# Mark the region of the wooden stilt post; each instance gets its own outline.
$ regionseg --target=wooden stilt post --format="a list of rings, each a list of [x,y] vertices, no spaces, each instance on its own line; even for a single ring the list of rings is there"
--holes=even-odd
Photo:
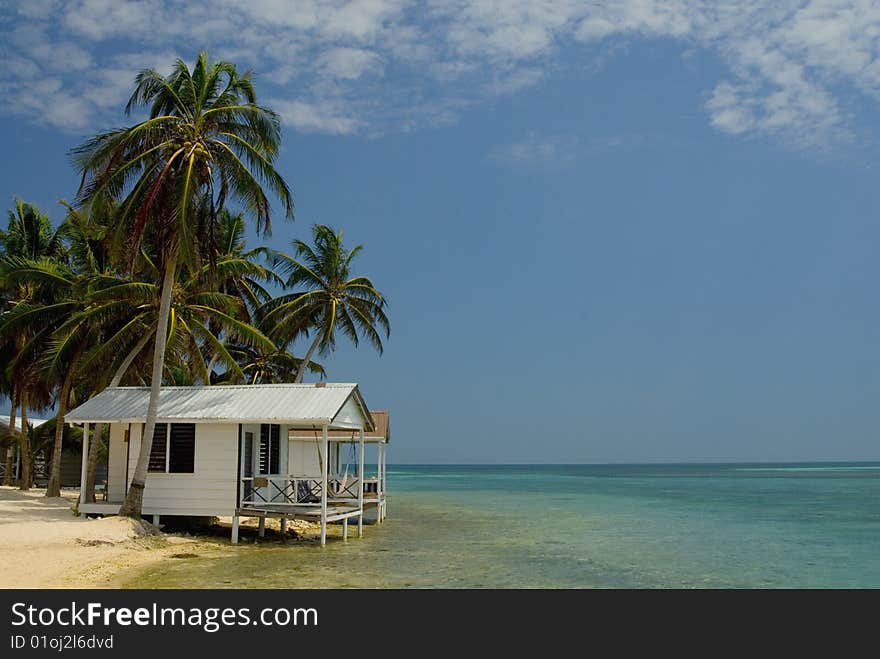
[[[287,518],[283,516],[280,520],[280,532],[283,539],[286,539],[287,523]]]
[[[86,485],[88,469],[89,441],[89,424],[85,422],[83,426],[82,443],[82,450],[83,450],[81,466],[80,499],[80,503],[83,504],[87,503],[86,498]]]
[[[232,535],[231,540],[232,544],[238,544],[239,538],[239,516],[236,512],[232,519]]]
[[[159,526],[160,522],[160,515],[156,514],[152,515],[152,521],[153,525],[158,526]]]
[[[259,538],[265,537],[265,523],[266,519],[264,515],[259,518],[258,533]]]
[[[379,486],[381,493],[380,501],[381,501],[379,514],[380,518],[380,521],[384,521],[385,517],[386,501],[386,458],[387,450],[386,445],[384,442],[380,444],[380,482]]]
[[[321,511],[321,546],[326,546],[327,520],[328,477],[329,461],[328,429],[326,425],[322,427],[322,449],[324,458],[323,461]]]
[[[359,491],[358,501],[360,513],[358,520],[358,532],[359,538],[363,536],[364,493],[364,463],[365,441],[364,430],[361,426],[359,433],[359,471],[358,475]]]
[[[347,517],[343,519],[343,540],[347,542],[348,536],[348,519]]]

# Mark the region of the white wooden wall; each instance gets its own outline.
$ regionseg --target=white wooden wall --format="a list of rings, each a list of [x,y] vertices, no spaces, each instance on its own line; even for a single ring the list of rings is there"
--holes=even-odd
[[[358,428],[366,422],[360,407],[356,402],[354,396],[350,396],[343,406],[337,414],[333,421],[334,425],[338,427],[343,427]]]
[[[291,440],[289,443],[289,460],[288,473],[291,475],[298,476],[321,477],[321,472],[318,451],[318,444],[312,440]]]
[[[234,514],[238,484],[238,438],[239,429],[237,424],[197,424],[195,431],[195,466],[193,474],[171,474],[149,473],[147,477],[143,509],[144,514],[206,516],[230,516]],[[141,424],[132,424],[131,443],[129,454],[129,481],[134,472],[140,445]]]
[[[108,451],[108,501],[118,503],[124,500],[126,492],[126,471],[127,445],[123,439],[129,424],[113,423],[110,428]]]

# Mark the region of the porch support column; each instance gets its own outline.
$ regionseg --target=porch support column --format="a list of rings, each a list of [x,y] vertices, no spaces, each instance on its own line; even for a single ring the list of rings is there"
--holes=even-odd
[[[384,521],[386,510],[386,467],[387,445],[383,442],[380,446],[380,464],[381,462],[380,471],[381,475],[380,480],[381,495],[380,499],[381,503],[380,510],[380,521]]]
[[[232,544],[238,544],[239,538],[239,524],[240,518],[237,511],[233,516],[232,521],[232,533],[231,540]]]
[[[379,444],[378,461],[376,468],[379,472],[379,484],[377,488],[380,500],[385,493],[385,475],[383,472],[384,466],[382,463],[385,457],[385,444]]]
[[[83,426],[82,443],[81,479],[80,490],[80,504],[86,504],[86,486],[88,467],[89,443],[89,424],[85,422]]]
[[[258,537],[265,537],[265,524],[266,520],[265,516],[260,516],[258,524]]]
[[[358,501],[360,513],[358,520],[358,532],[359,538],[363,536],[364,493],[364,459],[365,447],[364,430],[362,426],[359,431],[359,453],[358,478],[359,492]]]
[[[327,520],[328,479],[329,461],[328,430],[326,424],[322,428],[322,449],[323,455],[321,511],[321,546],[326,546]]]

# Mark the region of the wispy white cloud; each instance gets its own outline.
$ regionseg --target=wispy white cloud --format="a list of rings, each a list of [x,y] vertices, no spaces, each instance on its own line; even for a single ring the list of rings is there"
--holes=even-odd
[[[333,77],[354,80],[367,73],[381,73],[383,67],[381,58],[375,53],[368,50],[355,48],[341,47],[330,49],[320,53],[316,60],[316,64],[323,73]]]
[[[355,132],[359,126],[357,119],[348,115],[333,102],[325,102],[311,103],[293,100],[275,99],[270,102],[274,110],[279,113],[283,122],[302,132],[309,133],[315,132],[329,134],[349,134]]]
[[[567,167],[579,159],[600,157],[615,152],[629,152],[640,149],[662,147],[668,149],[675,143],[659,134],[632,132],[602,136],[589,136],[567,133],[548,135],[532,131],[519,139],[503,145],[497,145],[489,150],[486,158],[494,163],[518,169],[536,169],[552,171]]]
[[[552,168],[569,164],[575,160],[575,150],[578,144],[577,138],[572,135],[542,135],[536,132],[532,132],[521,139],[509,144],[494,147],[489,152],[488,156],[489,160],[501,164],[518,168]]]
[[[32,104],[58,103],[60,109],[46,108],[39,120],[71,131],[106,124],[127,92],[135,71],[182,49],[204,48],[257,70],[262,93],[276,103],[286,122],[298,129],[336,134],[405,130],[454,121],[464,109],[497,96],[520,93],[540,83],[552,70],[571,65],[581,68],[615,51],[606,46],[634,39],[671,39],[681,44],[683,53],[708,52],[728,69],[692,101],[715,129],[735,135],[767,135],[798,148],[825,148],[852,137],[854,104],[880,100],[880,5],[870,0],[747,0],[713,3],[702,0],[622,0],[606,3],[586,3],[579,0],[298,0],[189,0],[33,0],[0,5],[0,17],[10,45],[0,63],[0,80],[5,112],[32,115]]]

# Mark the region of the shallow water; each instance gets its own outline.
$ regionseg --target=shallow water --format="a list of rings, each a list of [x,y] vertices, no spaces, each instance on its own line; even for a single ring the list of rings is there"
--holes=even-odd
[[[326,548],[308,544],[239,545],[218,556],[168,562],[138,576],[127,585],[141,587],[650,587],[880,587],[880,464],[734,465],[502,466],[389,466],[389,517],[385,525],[367,525],[363,539],[330,542]]]

